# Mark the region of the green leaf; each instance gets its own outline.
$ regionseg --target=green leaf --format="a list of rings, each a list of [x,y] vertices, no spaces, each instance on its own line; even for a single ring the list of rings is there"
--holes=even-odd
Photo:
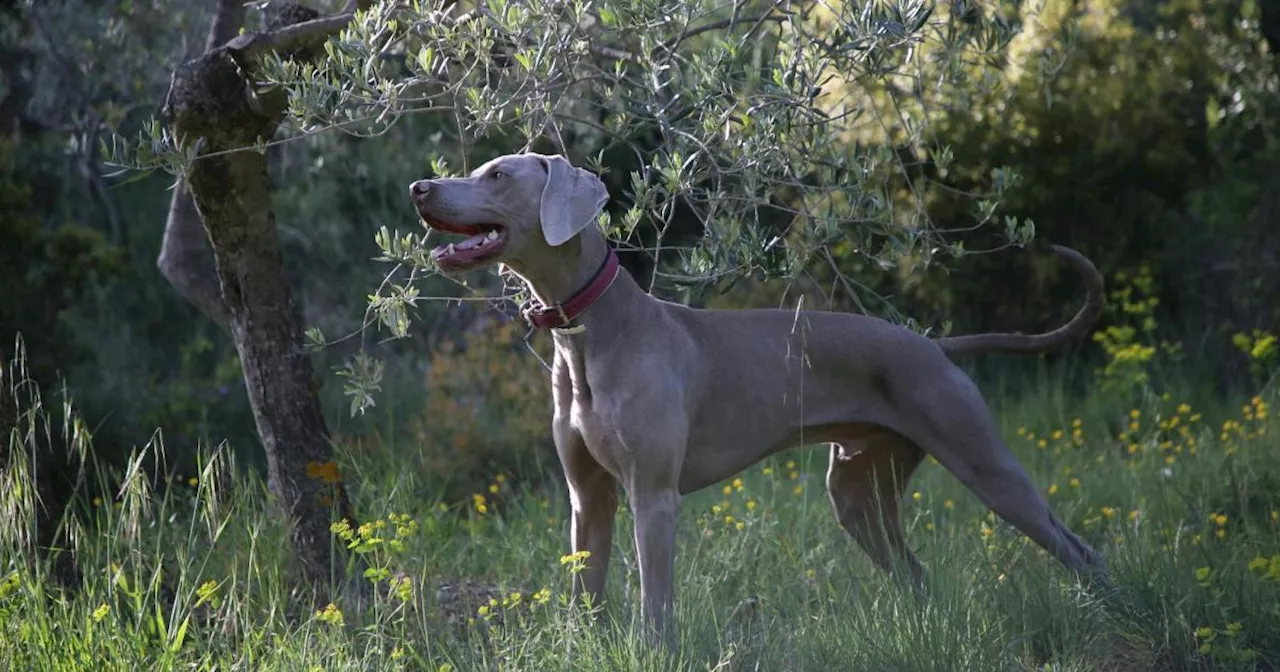
[[[180,651],[185,641],[186,634],[190,623],[190,614],[184,617],[182,622],[177,630],[169,647],[169,653],[174,654]]]

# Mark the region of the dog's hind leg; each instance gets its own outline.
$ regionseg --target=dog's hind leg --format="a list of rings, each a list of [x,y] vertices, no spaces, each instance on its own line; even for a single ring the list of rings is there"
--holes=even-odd
[[[1093,578],[1106,578],[1103,557],[1059,521],[1020,463],[1002,440],[985,401],[969,377],[952,364],[944,362],[942,371],[934,371],[930,385],[894,394],[904,421],[902,431],[949,470],[985,504],[1072,570]]]
[[[893,576],[908,578],[918,586],[922,584],[923,574],[919,561],[907,545],[900,518],[900,501],[908,480],[923,458],[923,451],[904,438],[886,430],[856,443],[832,444],[827,479],[828,494],[838,521],[879,567]]]

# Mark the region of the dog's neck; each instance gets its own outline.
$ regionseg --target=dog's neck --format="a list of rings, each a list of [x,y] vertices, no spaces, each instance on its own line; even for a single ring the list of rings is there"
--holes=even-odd
[[[525,263],[514,269],[526,283],[535,297],[545,305],[550,306],[560,304],[572,298],[590,283],[602,267],[611,251],[602,235],[579,235],[563,244],[546,263]]]

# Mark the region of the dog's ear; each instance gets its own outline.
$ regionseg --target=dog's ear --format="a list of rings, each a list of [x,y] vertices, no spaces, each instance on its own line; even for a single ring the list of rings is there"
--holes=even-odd
[[[547,171],[547,180],[541,196],[540,211],[541,228],[545,239],[550,246],[559,246],[571,239],[595,220],[609,199],[609,195],[603,182],[591,172],[573,166],[562,155],[541,157]]]

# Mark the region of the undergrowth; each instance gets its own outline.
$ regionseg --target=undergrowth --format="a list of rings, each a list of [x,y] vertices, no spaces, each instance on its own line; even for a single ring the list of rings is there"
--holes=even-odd
[[[1053,381],[987,391],[1005,437],[1064,522],[1105,554],[1117,592],[1104,595],[1085,591],[1048,555],[990,513],[946,471],[929,459],[909,485],[904,515],[909,537],[927,572],[928,592],[923,598],[886,580],[833,520],[823,489],[825,451],[806,449],[771,457],[731,480],[685,498],[680,518],[676,582],[679,643],[671,652],[654,651],[635,635],[639,579],[627,506],[619,511],[606,603],[573,604],[566,593],[584,558],[568,554],[568,514],[562,487],[498,470],[463,496],[445,498],[428,472],[407,468],[393,440],[376,452],[344,439],[333,473],[354,484],[360,526],[335,520],[332,541],[366,557],[365,581],[381,585],[370,604],[315,603],[298,582],[286,531],[272,513],[259,471],[239,465],[228,445],[202,448],[195,471],[166,477],[163,435],[158,433],[117,472],[98,466],[88,431],[71,408],[49,408],[17,362],[6,366],[0,391],[8,449],[0,480],[0,657],[10,669],[107,669],[746,670],[1214,670],[1275,669],[1280,663],[1280,469],[1273,391],[1232,400],[1169,375],[1144,376],[1133,366],[1102,368],[1097,375],[1126,377],[1103,394],[1081,399]],[[32,486],[35,450],[58,435],[86,472],[62,521],[65,548],[36,550],[40,508]],[[53,565],[65,553],[74,556],[79,581],[58,581]],[[1122,338],[1139,340],[1152,330],[1110,331],[1116,352],[1138,352]]]

